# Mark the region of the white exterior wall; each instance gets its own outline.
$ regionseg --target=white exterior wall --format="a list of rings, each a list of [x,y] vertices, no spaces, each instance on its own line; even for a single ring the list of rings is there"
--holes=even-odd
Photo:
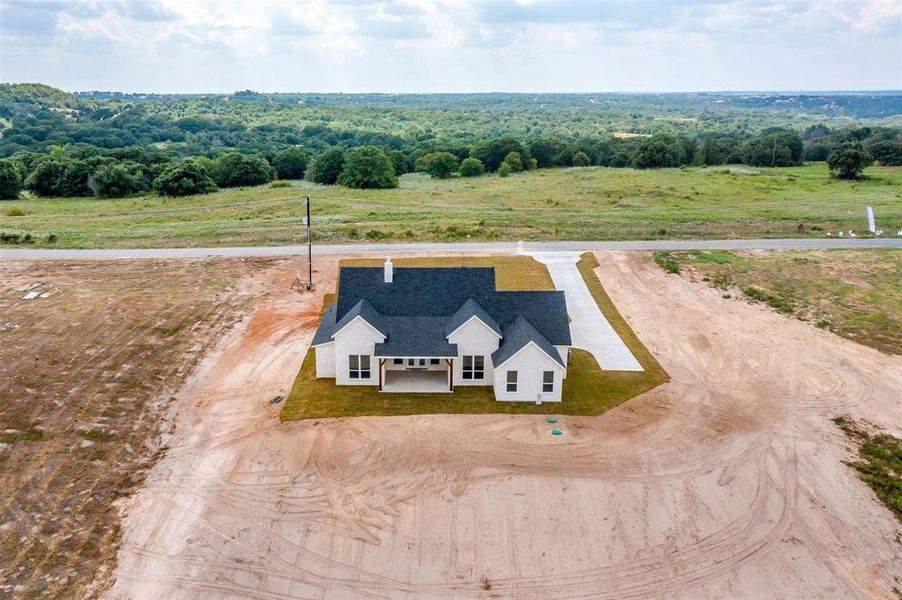
[[[335,377],[335,343],[331,342],[314,347],[316,362],[316,378],[330,378]]]
[[[567,371],[550,358],[536,346],[530,343],[495,370],[493,381],[496,401],[522,401],[535,402],[539,394],[542,402],[560,402],[563,383]],[[542,393],[543,371],[551,371],[555,372],[554,391],[549,393]],[[518,391],[514,393],[507,393],[506,388],[507,371],[518,371]]]
[[[446,358],[440,358],[438,365],[430,365],[430,358],[422,357],[407,357],[403,358],[403,364],[399,365],[394,364],[394,357],[382,357],[386,361],[384,367],[385,371],[400,370],[416,370],[420,371],[425,370],[435,371],[433,370],[446,371],[447,369]],[[407,366],[408,358],[414,358],[415,364],[413,367]],[[425,366],[419,366],[419,358],[425,358]]]
[[[335,377],[337,385],[378,385],[378,361],[374,355],[374,344],[383,342],[385,338],[361,318],[355,318],[334,336],[335,357],[334,364]],[[367,379],[351,379],[349,375],[349,355],[370,355],[370,365],[371,377]]]
[[[557,350],[565,365],[569,368],[570,360],[570,346],[554,346]],[[564,376],[566,379],[566,370]]]
[[[447,337],[450,343],[457,344],[458,350],[458,356],[454,362],[454,385],[492,385],[494,371],[491,356],[499,347],[499,338],[493,331],[480,321],[476,319],[471,319]],[[463,355],[484,355],[485,376],[484,380],[466,380],[462,378],[463,360]]]

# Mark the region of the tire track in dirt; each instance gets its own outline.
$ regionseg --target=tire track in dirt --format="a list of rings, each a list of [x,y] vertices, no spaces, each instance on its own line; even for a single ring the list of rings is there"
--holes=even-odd
[[[596,418],[562,418],[565,437],[550,440],[542,417],[500,415],[338,419],[278,424],[260,399],[291,381],[310,335],[309,324],[270,328],[254,343],[245,340],[248,323],[214,357],[188,390],[200,399],[188,407],[168,456],[133,507],[112,598],[240,596],[252,597],[503,598],[737,597],[762,595],[758,581],[776,596],[861,596],[891,587],[902,558],[892,543],[893,521],[841,463],[843,444],[829,434],[834,411],[856,411],[878,422],[902,422],[894,390],[902,387],[901,362],[756,307],[723,299],[706,289],[660,272],[635,255],[607,253],[598,271],[616,304],[671,375],[672,381]],[[264,304],[267,320],[319,309],[307,296]],[[847,515],[833,497],[852,498],[863,516]],[[866,588],[859,574],[870,560],[878,561]]]

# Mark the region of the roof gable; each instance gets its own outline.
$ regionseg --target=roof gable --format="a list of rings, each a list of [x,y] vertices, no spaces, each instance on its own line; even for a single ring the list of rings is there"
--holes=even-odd
[[[524,317],[518,316],[504,331],[504,335],[502,343],[492,355],[493,365],[498,368],[528,345],[533,344],[552,360],[562,367],[566,368],[560,354],[551,342],[546,338]]]
[[[353,306],[336,324],[332,333],[332,338],[354,320],[360,318],[385,338],[387,329],[383,318],[364,298]]]
[[[501,337],[501,329],[497,322],[475,301],[471,298],[468,298],[447,322],[444,332],[446,337],[450,336],[458,329],[474,318],[478,319],[489,329],[499,337]]]

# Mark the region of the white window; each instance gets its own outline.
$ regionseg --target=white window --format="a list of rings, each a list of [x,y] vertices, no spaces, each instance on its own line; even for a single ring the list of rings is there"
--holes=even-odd
[[[543,371],[543,384],[542,391],[546,393],[554,392],[554,371]]]
[[[518,371],[507,371],[506,378],[506,392],[517,392],[518,387],[517,383],[518,377]]]
[[[349,377],[352,379],[368,379],[371,377],[370,364],[370,355],[349,355]]]
[[[484,380],[484,356],[464,355],[462,358],[462,378],[466,380]]]

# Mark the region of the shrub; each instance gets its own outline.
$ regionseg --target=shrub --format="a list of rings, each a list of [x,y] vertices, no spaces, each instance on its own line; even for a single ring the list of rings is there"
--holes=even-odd
[[[416,162],[416,170],[419,172],[429,172],[433,178],[443,179],[448,178],[456,171],[459,165],[458,160],[454,155],[448,152],[433,152],[420,157]]]
[[[506,177],[510,175],[513,171],[512,167],[507,161],[501,163],[501,164],[498,168],[497,172],[500,177]]]
[[[17,165],[12,160],[0,160],[0,200],[9,200],[18,198],[22,185],[21,174]]]
[[[466,158],[460,163],[459,172],[462,177],[473,177],[481,175],[484,173],[484,168],[482,163],[478,159],[472,158]]]
[[[219,158],[214,165],[213,178],[219,187],[233,187],[258,185],[272,181],[274,174],[273,169],[265,159],[259,157],[247,156],[237,153],[230,153]]]
[[[573,156],[571,162],[572,166],[577,167],[586,167],[591,165],[591,160],[584,152],[578,151]]]
[[[667,252],[656,252],[654,255],[654,261],[668,273],[677,274],[680,272],[680,264]]]
[[[398,180],[393,163],[382,148],[374,146],[364,146],[353,149],[347,153],[343,169],[338,179],[339,183],[348,187],[362,189],[378,189],[393,188],[398,186]]]
[[[831,152],[827,159],[827,165],[829,170],[832,175],[840,179],[857,179],[866,167],[870,166],[873,162],[871,155],[859,144],[855,143],[845,143],[835,150]]]
[[[217,187],[213,180],[209,177],[205,168],[193,160],[187,160],[169,167],[165,170],[154,180],[153,187],[159,194],[167,196],[184,196],[198,194],[204,194],[217,191]]]
[[[331,185],[336,183],[342,171],[345,160],[345,152],[339,148],[332,148],[319,155],[314,161],[308,174],[310,180],[316,183],[321,184]]]
[[[100,166],[91,178],[90,183],[96,196],[107,198],[123,197],[141,191],[144,186],[144,176],[137,163],[113,163]]]
[[[278,179],[302,179],[306,171],[310,156],[308,151],[302,148],[292,147],[277,153],[273,159],[273,166]]]
[[[505,158],[503,162],[504,164],[508,164],[513,172],[519,172],[524,170],[524,164],[522,158],[522,154],[519,152],[510,152]]]

